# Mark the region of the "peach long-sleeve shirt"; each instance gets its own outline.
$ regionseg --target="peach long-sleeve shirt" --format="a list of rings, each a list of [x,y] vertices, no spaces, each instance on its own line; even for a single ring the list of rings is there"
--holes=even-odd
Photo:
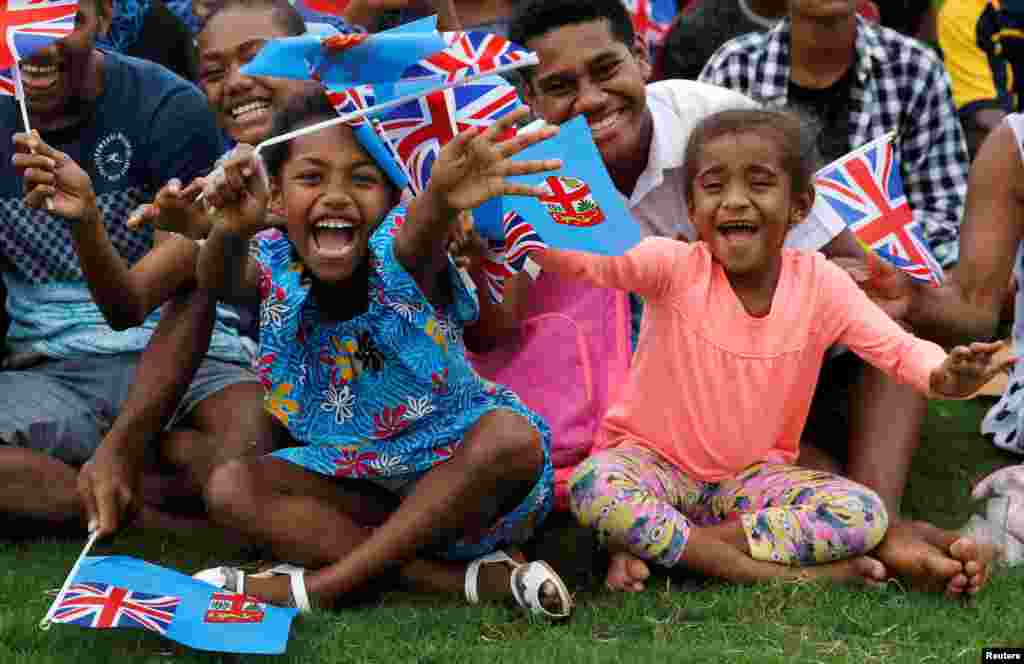
[[[943,348],[907,333],[868,298],[845,272],[819,254],[784,249],[780,276],[769,314],[761,318],[748,314],[704,242],[685,243],[665,238],[647,238],[623,256],[608,257],[573,251],[549,250],[533,254],[543,269],[600,286],[633,291],[645,298],[644,318],[630,376],[616,403],[606,413],[595,449],[613,447],[627,439],[657,452],[695,480],[720,481],[759,461],[792,463],[798,455],[800,440],[826,349],[838,342],[900,381],[928,394],[930,372],[947,357]]]

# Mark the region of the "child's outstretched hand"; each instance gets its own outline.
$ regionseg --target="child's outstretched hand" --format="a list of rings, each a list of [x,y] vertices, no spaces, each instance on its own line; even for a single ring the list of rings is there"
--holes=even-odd
[[[975,342],[967,346],[957,346],[952,349],[943,363],[931,372],[930,387],[932,392],[938,395],[953,398],[967,397],[973,394],[998,374],[1006,370],[1015,362],[1016,358],[1012,357],[996,361],[993,356],[1007,345],[1006,340],[990,343]]]
[[[133,211],[125,223],[129,228],[136,229],[148,224],[159,230],[177,233],[195,239],[199,239],[205,236],[209,228],[209,223],[203,210],[194,203],[206,184],[205,178],[197,178],[187,186],[183,186],[180,180],[173,178],[160,189],[152,202],[141,205]]]
[[[73,221],[92,219],[99,220],[100,216],[91,180],[88,174],[66,154],[51,147],[40,138],[34,130],[31,134],[16,133],[13,138],[16,152],[12,160],[14,166],[24,179],[25,205],[35,209],[45,209],[54,214]]]
[[[508,181],[506,176],[525,175],[558,169],[562,164],[561,159],[512,161],[511,157],[530,146],[556,135],[559,128],[549,125],[533,131],[519,133],[502,141],[500,137],[530,112],[528,108],[522,107],[507,114],[486,129],[475,128],[460,133],[442,149],[432,169],[426,192],[449,210],[457,211],[472,209],[492,198],[505,195],[539,196],[545,194],[542,187],[519,184]]]
[[[206,205],[217,211],[216,217],[219,223],[234,232],[248,236],[253,235],[267,226],[267,206],[269,199],[269,183],[262,160],[251,145],[240,144],[231,151],[226,159],[214,172],[202,179],[202,192]],[[198,183],[194,181],[188,188]]]

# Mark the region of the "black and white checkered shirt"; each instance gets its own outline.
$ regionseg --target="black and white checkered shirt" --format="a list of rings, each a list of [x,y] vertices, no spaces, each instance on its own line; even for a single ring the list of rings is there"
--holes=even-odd
[[[915,218],[922,223],[934,254],[944,267],[957,263],[959,224],[963,213],[969,161],[965,140],[951,95],[948,75],[938,58],[923,45],[892,30],[872,24],[857,17],[855,77],[850,89],[850,147],[855,148],[894,129],[900,133],[898,142],[904,186]],[[770,106],[786,106],[790,75],[790,23],[787,18],[767,33],[752,33],[735,38],[718,49],[701,72],[700,80],[740,91]]]

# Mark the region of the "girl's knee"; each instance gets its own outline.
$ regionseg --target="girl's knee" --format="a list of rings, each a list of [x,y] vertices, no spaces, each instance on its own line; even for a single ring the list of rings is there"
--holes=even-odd
[[[523,476],[533,479],[540,473],[544,465],[545,455],[541,434],[528,419],[517,413],[506,410],[496,410],[485,415],[464,443],[467,462],[472,466],[491,471],[498,469],[505,475]]]
[[[252,462],[241,460],[232,460],[218,466],[212,470],[204,490],[207,508],[214,519],[218,515],[237,513],[245,510],[257,501],[258,487],[259,481]]]

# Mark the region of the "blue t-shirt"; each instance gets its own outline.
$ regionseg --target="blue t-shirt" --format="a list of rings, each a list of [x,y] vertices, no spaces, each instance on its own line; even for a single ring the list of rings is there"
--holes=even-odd
[[[90,175],[110,241],[129,264],[134,264],[152,248],[153,229],[129,230],[124,223],[133,208],[151,199],[162,185],[175,176],[185,182],[209,171],[224,148],[215,121],[198,89],[159,65],[104,50],[104,90],[78,126],[42,133],[43,141],[70,156]],[[0,104],[3,135],[0,139],[0,264],[8,291],[7,309],[11,319],[7,342],[14,353],[32,352],[58,358],[140,351],[146,346],[160,314],[156,311],[142,326],[121,332],[110,329],[90,294],[72,242],[68,220],[24,206],[22,179],[12,166],[13,134],[24,129],[16,103]],[[221,311],[209,354],[220,359],[238,362],[246,357],[232,323],[235,315]]]

